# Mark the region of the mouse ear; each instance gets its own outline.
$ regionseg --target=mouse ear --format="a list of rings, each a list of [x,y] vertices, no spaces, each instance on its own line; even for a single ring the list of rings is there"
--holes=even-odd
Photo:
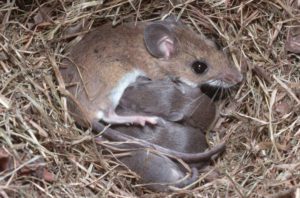
[[[179,112],[171,112],[167,117],[168,120],[172,122],[176,122],[180,121],[184,119],[184,114]]]
[[[144,31],[144,40],[146,47],[150,54],[154,56],[154,57],[161,58],[169,59],[171,56],[175,54],[176,50],[177,39],[176,39],[175,35],[167,26],[160,23],[154,23],[147,26],[146,27]]]
[[[164,18],[162,22],[163,23],[167,25],[171,26],[171,28],[173,28],[177,26],[183,26],[183,24],[180,19],[177,18],[176,15],[172,14]]]

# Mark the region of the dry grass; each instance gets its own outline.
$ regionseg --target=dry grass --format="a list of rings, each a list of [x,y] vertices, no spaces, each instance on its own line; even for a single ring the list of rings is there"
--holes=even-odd
[[[147,1],[136,0],[76,1],[27,1],[19,0],[19,4],[0,2],[0,143],[0,197],[135,197],[146,196],[147,191],[141,187],[131,187],[134,182],[133,175],[125,171],[117,170],[118,164],[111,160],[111,155],[104,155],[96,146],[89,132],[77,129],[66,112],[65,98],[60,91],[57,77],[55,71],[63,58],[65,51],[87,31],[106,22],[116,24],[126,21],[134,21],[159,19],[164,14],[173,13],[181,17],[184,23],[191,25],[202,34],[217,36],[220,42],[230,51],[235,64],[240,67],[245,75],[245,81],[232,102],[225,105],[215,130],[217,134],[211,133],[212,144],[224,137],[227,141],[227,151],[214,165],[222,173],[219,179],[204,184],[200,183],[192,189],[179,191],[168,196],[178,197],[263,197],[279,195],[288,196],[300,191],[300,99],[300,76],[299,55],[284,50],[288,32],[293,36],[299,24],[300,16],[298,1],[288,0],[263,0],[257,1],[219,0],[189,1],[177,0],[161,1],[157,0]],[[148,194],[148,196],[159,197],[167,196],[160,194]],[[19,6],[26,1],[26,7]]]

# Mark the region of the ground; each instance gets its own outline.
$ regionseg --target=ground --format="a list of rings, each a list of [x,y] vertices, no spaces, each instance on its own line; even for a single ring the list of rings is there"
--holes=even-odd
[[[222,140],[227,140],[227,151],[213,164],[220,173],[220,177],[210,182],[203,182],[204,174],[193,188],[168,194],[173,197],[299,197],[300,185],[300,126],[300,96],[299,35],[299,1],[287,0],[238,1],[234,0],[224,0],[186,1],[180,0],[158,1],[119,0],[103,1],[43,1],[17,0],[0,3],[0,178],[0,197],[139,197],[143,196],[162,197],[167,195],[151,193],[139,186],[130,186],[135,183],[134,175],[124,170],[118,170],[118,163],[112,161],[112,155],[102,153],[106,148],[97,146],[91,133],[77,128],[66,110],[66,99],[63,92],[57,70],[68,49],[90,29],[106,23],[117,24],[128,21],[156,20],[171,13],[181,18],[182,22],[190,26],[199,33],[215,39],[230,55],[236,67],[240,68],[245,78],[239,90],[221,104],[221,114],[216,126],[209,136],[211,146]]]

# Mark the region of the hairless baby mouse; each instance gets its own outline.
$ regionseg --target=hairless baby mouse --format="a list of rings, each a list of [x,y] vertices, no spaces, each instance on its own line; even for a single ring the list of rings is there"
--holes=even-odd
[[[101,120],[107,123],[115,124],[128,123],[134,123],[143,125],[146,123],[157,124],[157,116],[133,115],[128,116],[122,115],[118,115],[115,110],[125,89],[140,76],[144,76],[153,80],[157,80],[166,77],[178,80],[194,87],[204,84],[208,84],[216,87],[227,88],[239,83],[242,79],[242,75],[236,68],[232,66],[226,55],[216,47],[214,43],[206,39],[201,37],[186,26],[171,19],[163,21],[149,22],[128,23],[114,27],[109,24],[104,25],[85,35],[81,41],[73,47],[68,57],[67,63],[66,67],[61,67],[61,73],[66,83],[73,86],[68,87],[69,91],[73,94],[84,111],[84,115],[78,115],[77,109],[70,109],[70,111],[78,116],[80,120],[84,117],[89,123],[97,122]]]

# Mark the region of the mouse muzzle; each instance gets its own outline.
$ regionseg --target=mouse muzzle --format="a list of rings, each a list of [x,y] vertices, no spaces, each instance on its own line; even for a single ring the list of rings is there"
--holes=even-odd
[[[218,75],[217,76],[216,78],[208,80],[203,84],[206,85],[217,88],[222,89],[227,89],[233,87],[241,82],[242,82],[243,78],[242,74],[237,70],[232,70],[234,71],[224,71]]]
[[[241,82],[243,81],[243,77],[241,73],[237,70],[236,70],[228,72],[224,72],[218,75],[217,78],[211,79],[207,81],[200,86],[201,91],[211,98],[215,100],[223,99],[230,95],[231,91],[238,87]]]

